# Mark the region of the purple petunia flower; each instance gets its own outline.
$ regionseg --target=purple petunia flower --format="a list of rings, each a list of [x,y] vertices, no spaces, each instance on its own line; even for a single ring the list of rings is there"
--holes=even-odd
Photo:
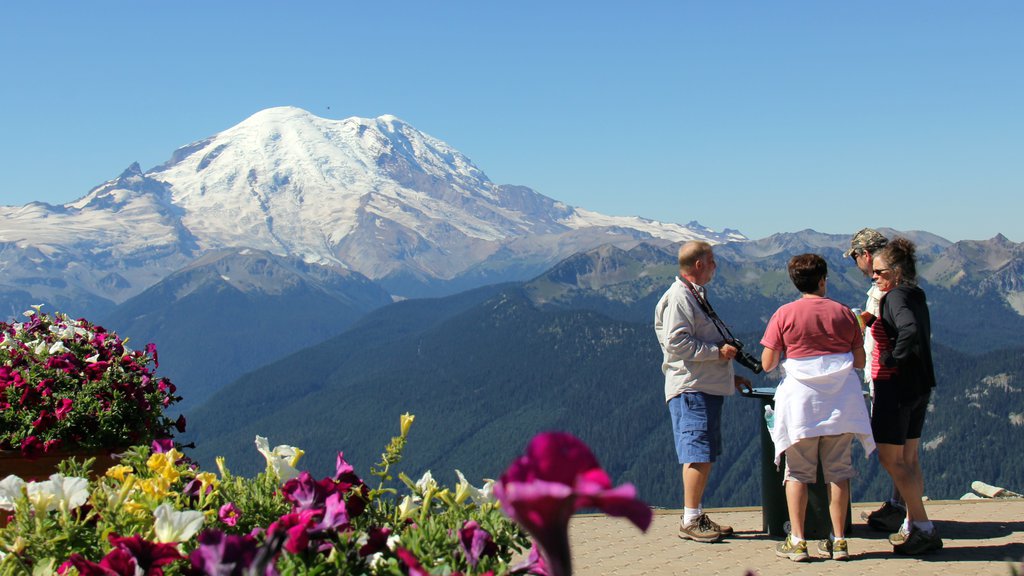
[[[459,543],[469,565],[474,568],[478,564],[481,557],[488,556],[494,556],[497,552],[497,546],[494,542],[490,534],[485,530],[474,520],[468,520],[459,531]]]
[[[304,471],[299,476],[288,481],[282,486],[281,491],[285,499],[293,505],[293,512],[322,509],[328,496],[336,491],[336,484],[329,478],[317,482],[309,473]]]
[[[198,547],[190,554],[189,559],[193,569],[199,574],[211,576],[239,576],[257,573],[258,564],[260,560],[260,549],[255,538],[248,535],[229,535],[219,531],[204,531],[198,537]],[[264,574],[276,574],[272,562],[268,562]]]
[[[164,453],[168,452],[175,447],[173,439],[169,438],[163,439],[156,439],[152,441],[151,446],[151,451],[154,453]]]
[[[539,434],[532,439],[524,455],[513,462],[495,485],[494,491],[505,512],[531,534],[539,545],[553,576],[571,575],[571,557],[569,548],[568,525],[573,512],[582,508],[595,507],[612,516],[624,516],[645,532],[649,526],[652,518],[651,508],[636,498],[636,489],[629,483],[612,489],[611,481],[590,450],[581,440],[567,433],[551,432]]]

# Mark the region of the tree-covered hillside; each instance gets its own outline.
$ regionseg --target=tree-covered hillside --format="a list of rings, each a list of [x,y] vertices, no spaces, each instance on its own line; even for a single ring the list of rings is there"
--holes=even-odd
[[[612,319],[594,311],[538,307],[516,285],[433,300],[407,301],[377,310],[345,334],[247,375],[225,388],[192,415],[195,456],[208,465],[216,455],[226,456],[233,470],[252,474],[263,465],[252,445],[255,434],[269,436],[272,444],[289,443],[307,450],[303,466],[323,475],[332,469],[336,451],[342,451],[364,476],[394,431],[401,413],[409,411],[417,416],[402,469],[414,477],[429,469],[437,476],[453,480],[456,467],[473,480],[498,476],[534,433],[552,429],[571,431],[587,442],[617,482],[634,482],[647,502],[664,507],[679,507],[680,482],[663,395],[659,349],[650,324]],[[928,495],[934,498],[958,498],[975,478],[1017,489],[1024,487],[1024,472],[1014,440],[1024,413],[1024,371],[1019,350],[972,357],[941,347],[937,350],[939,383],[924,440],[928,447],[924,459]],[[760,447],[761,407],[759,401],[734,395],[725,404],[725,452],[711,479],[706,505],[754,505],[760,501]],[[861,475],[854,485],[855,500],[878,500],[889,488],[875,461],[856,458]],[[755,347],[759,334],[739,334]],[[756,379],[758,386],[772,383],[766,379]]]

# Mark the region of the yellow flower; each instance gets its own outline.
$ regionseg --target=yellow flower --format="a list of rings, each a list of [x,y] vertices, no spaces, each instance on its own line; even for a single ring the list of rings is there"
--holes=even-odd
[[[168,494],[170,486],[170,481],[165,477],[155,477],[140,481],[139,484],[140,489],[147,495],[157,500],[163,499]]]
[[[207,486],[212,486],[216,488],[218,484],[218,481],[215,474],[211,472],[203,472],[196,474],[196,480],[200,481],[203,490],[204,492]]]
[[[226,467],[226,459],[222,456],[218,456],[215,458],[215,462],[218,469],[222,478],[226,477],[228,475],[228,471]]]
[[[127,477],[133,474],[133,470],[132,467],[124,465],[116,465],[107,469],[105,476],[116,480],[123,483]]]
[[[153,453],[147,461],[147,466],[150,470],[166,479],[169,483],[177,481],[180,477],[180,473],[174,464],[183,457],[183,454],[174,449],[164,453]]]
[[[405,438],[406,437],[413,422],[415,418],[415,416],[407,412],[402,414],[400,418],[400,423],[401,437]]]

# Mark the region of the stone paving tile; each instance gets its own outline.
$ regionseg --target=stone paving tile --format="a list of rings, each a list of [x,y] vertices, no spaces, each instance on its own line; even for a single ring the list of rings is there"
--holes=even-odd
[[[1009,500],[933,501],[928,503],[929,516],[935,521],[944,541],[944,549],[931,555],[913,558],[893,555],[886,534],[871,531],[860,519],[861,512],[877,509],[878,503],[855,504],[853,508],[854,530],[849,539],[851,558],[847,563],[815,558],[809,563],[796,563],[774,556],[774,546],[781,540],[762,533],[761,511],[758,507],[709,510],[709,514],[716,522],[733,526],[736,532],[734,537],[716,544],[703,544],[677,538],[679,511],[657,511],[648,533],[642,533],[626,520],[596,515],[575,516],[570,527],[575,575],[581,576],[604,575],[718,575],[745,576],[748,572],[757,576],[804,575],[852,576],[874,572],[904,576],[944,574],[967,574],[1011,576],[1011,561],[1024,561],[1024,499]]]

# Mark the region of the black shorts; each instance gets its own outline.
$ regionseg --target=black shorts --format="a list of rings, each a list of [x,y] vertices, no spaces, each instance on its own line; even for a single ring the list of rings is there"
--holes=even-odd
[[[921,438],[928,405],[930,400],[930,391],[924,394],[911,399],[900,399],[897,394],[886,394],[884,384],[880,393],[879,382],[875,384],[876,395],[872,406],[871,421],[872,434],[876,443],[883,444],[904,445],[908,439],[912,440]]]

